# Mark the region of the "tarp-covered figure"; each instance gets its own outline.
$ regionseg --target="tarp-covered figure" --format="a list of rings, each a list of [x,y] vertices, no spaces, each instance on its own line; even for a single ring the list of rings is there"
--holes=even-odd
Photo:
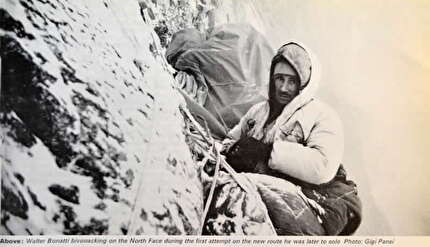
[[[266,99],[270,62],[275,53],[265,38],[251,26],[246,24],[226,24],[216,28],[206,37],[195,29],[185,29],[174,34],[166,52],[167,61],[178,71],[176,77],[182,92],[185,93],[189,104],[196,104],[191,111],[198,111],[198,105],[203,107],[197,115],[203,115],[213,131],[218,136],[223,137],[227,128],[233,127],[251,106]],[[205,109],[210,115],[203,113]],[[217,124],[220,130],[215,129]]]

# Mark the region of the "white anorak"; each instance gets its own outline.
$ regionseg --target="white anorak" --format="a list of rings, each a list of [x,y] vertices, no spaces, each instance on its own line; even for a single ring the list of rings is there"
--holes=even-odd
[[[252,137],[263,142],[273,144],[273,147],[268,164],[269,168],[279,172],[312,184],[322,184],[328,182],[333,179],[340,165],[343,154],[344,144],[343,128],[338,116],[330,107],[314,98],[318,85],[320,72],[318,63],[312,54],[305,48],[311,61],[311,74],[309,80],[294,99],[285,107],[274,123],[268,127],[264,128],[264,125],[269,115],[269,101],[261,102],[255,105],[243,116],[238,124],[229,133],[230,138],[237,140],[245,136]],[[295,66],[301,63],[293,60],[301,57],[288,57],[282,56]],[[294,134],[299,141],[294,141],[288,136]]]

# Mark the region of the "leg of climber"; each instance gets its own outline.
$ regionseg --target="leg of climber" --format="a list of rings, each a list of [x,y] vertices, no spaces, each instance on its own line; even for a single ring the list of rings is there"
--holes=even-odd
[[[267,208],[270,217],[278,235],[325,235],[325,231],[315,211],[303,197],[301,194],[300,188],[286,180],[266,175],[248,173],[246,175],[256,187],[263,201]]]

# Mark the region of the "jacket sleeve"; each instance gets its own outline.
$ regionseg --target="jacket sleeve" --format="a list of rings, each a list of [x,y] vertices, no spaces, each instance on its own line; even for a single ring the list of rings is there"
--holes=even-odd
[[[286,141],[275,138],[271,155],[269,162],[269,167],[273,169],[312,184],[320,184],[328,182],[334,177],[340,164],[343,154],[344,143],[342,126],[340,120],[334,112],[329,112],[318,119],[313,126],[307,140],[305,140],[305,145],[293,142]]]

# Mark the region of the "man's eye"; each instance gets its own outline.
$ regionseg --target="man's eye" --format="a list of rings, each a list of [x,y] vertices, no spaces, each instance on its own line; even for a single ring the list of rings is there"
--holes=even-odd
[[[280,75],[279,76],[275,76],[275,80],[278,80],[283,82],[284,81],[285,81],[284,77]]]

